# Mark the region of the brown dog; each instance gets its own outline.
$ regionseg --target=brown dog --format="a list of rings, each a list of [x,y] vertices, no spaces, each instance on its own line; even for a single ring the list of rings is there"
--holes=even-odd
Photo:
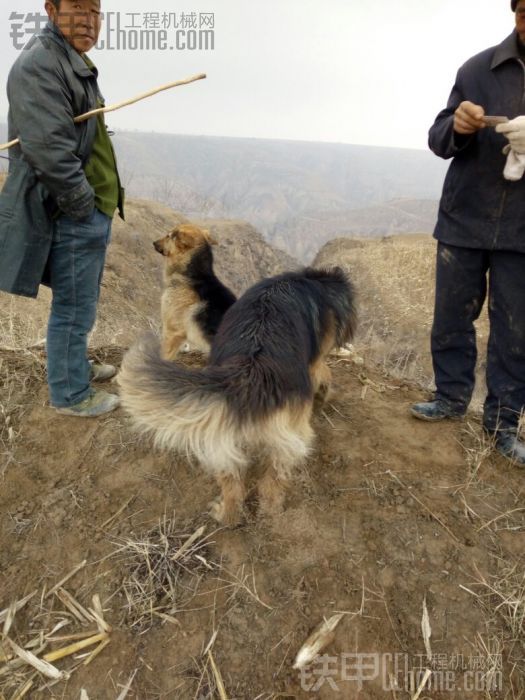
[[[213,271],[213,255],[211,246],[217,243],[208,231],[191,224],[183,224],[172,230],[168,235],[154,242],[154,248],[166,258],[164,274],[164,289],[161,300],[162,340],[162,358],[168,360],[174,360],[183,345],[186,341],[205,354],[209,353],[210,343],[215,334],[225,312],[236,300],[235,295],[217,279]]]

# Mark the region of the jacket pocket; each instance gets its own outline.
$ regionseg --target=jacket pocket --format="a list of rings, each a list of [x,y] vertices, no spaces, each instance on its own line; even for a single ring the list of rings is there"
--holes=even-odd
[[[456,163],[453,161],[448,171],[445,179],[441,201],[441,206],[444,211],[451,212],[453,211],[457,202],[462,178]]]
[[[0,217],[3,220],[8,220],[12,218],[19,199],[23,192],[28,166],[24,161],[18,160],[11,161],[9,171],[3,188],[0,194]]]
[[[29,241],[47,240],[51,238],[51,222],[47,208],[48,193],[43,184],[39,181],[30,165],[24,159],[19,159],[12,162],[8,176],[3,190],[0,194],[0,220],[7,224],[12,231],[10,235],[16,235],[20,240]]]

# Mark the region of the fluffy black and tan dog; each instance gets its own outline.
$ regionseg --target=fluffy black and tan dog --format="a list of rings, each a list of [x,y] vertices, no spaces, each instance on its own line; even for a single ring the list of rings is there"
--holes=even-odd
[[[211,246],[217,243],[208,231],[191,224],[183,224],[174,229],[166,236],[154,242],[155,249],[165,257],[164,282],[164,289],[161,300],[162,335],[162,357],[167,360],[174,360],[185,341],[206,354],[209,352],[211,341],[215,334],[225,312],[236,300],[235,296],[216,276],[213,269],[213,255]]]
[[[352,285],[341,269],[319,270],[308,268],[264,280],[251,288],[227,311],[212,343],[208,366],[202,369],[188,369],[160,359],[157,339],[151,337],[138,343],[125,355],[119,377],[123,404],[140,428],[153,434],[158,445],[196,458],[207,473],[215,475],[222,489],[222,499],[213,507],[212,514],[220,523],[233,524],[238,523],[246,494],[245,477],[251,454],[264,458],[266,469],[258,484],[259,507],[262,511],[273,512],[281,507],[292,472],[309,454],[313,439],[310,419],[315,395],[329,386],[331,375],[325,360],[332,349],[347,343],[353,336],[355,324],[354,294]]]

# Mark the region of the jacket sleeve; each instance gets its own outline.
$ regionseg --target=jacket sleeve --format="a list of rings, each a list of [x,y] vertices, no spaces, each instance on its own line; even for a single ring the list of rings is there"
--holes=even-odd
[[[434,123],[430,129],[428,142],[431,150],[438,156],[445,159],[450,159],[465,149],[472,143],[475,138],[475,134],[469,135],[464,135],[454,132],[454,113],[459,106],[465,99],[461,86],[462,82],[462,72],[460,68],[446,107],[438,114]]]
[[[76,220],[84,218],[92,212],[94,205],[94,192],[87,180],[80,160],[75,154],[77,147],[77,138],[71,93],[57,62],[53,61],[52,53],[48,50],[33,53],[22,63],[14,66],[8,78],[7,90],[13,122],[18,132],[22,154],[63,212]]]

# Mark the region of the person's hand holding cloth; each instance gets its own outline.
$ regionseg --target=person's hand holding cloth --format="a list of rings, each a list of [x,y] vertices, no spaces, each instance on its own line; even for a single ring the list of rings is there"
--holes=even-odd
[[[505,147],[503,152],[507,155],[507,160],[504,172],[504,176],[507,180],[514,181],[519,181],[522,177],[525,171],[525,116],[520,116],[505,123],[496,125],[496,131],[502,134],[507,138],[509,142]]]

